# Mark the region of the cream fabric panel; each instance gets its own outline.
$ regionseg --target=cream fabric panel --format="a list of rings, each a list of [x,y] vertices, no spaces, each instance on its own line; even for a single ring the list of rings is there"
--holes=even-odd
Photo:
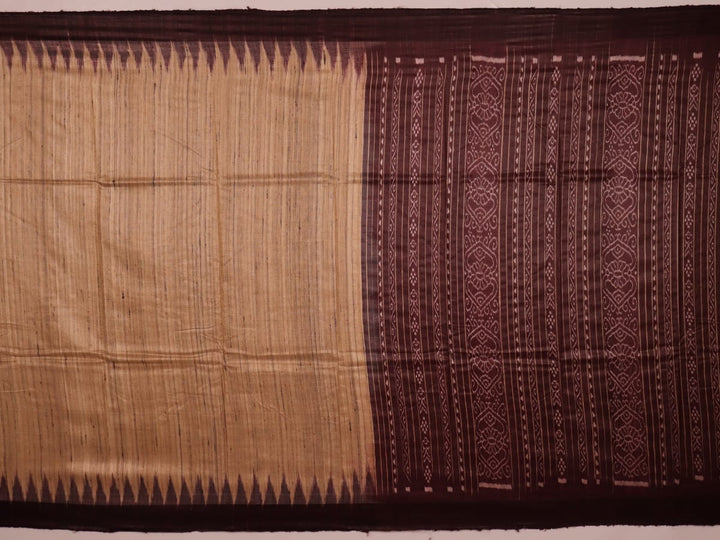
[[[66,70],[61,57],[53,71],[46,50],[41,58],[29,55],[24,70],[17,49],[11,63],[0,61],[0,286],[0,473],[25,483],[30,473],[39,491],[41,479],[83,482],[130,482],[136,494],[142,476],[148,488],[156,475],[164,488],[170,478],[177,492],[183,477],[192,490],[198,477],[206,488],[211,477],[219,490],[226,476],[233,487],[241,474],[248,497],[254,475],[264,492],[269,477],[277,494],[284,475],[291,490],[300,477],[307,495],[315,477],[322,493],[331,477],[338,491],[341,480],[374,468],[372,424],[363,341],[361,271],[362,152],[365,69],[343,68],[327,48],[318,64],[310,53],[304,65],[294,49],[285,65],[278,50],[274,66],[263,52],[258,66],[239,61],[233,49],[225,67],[218,51],[212,71],[202,50],[195,70],[189,56],[182,66],[174,50],[166,68],[158,49],[154,68],[146,50],[138,64],[132,54],[123,68],[117,53],[109,67],[101,57],[95,72],[86,50],[82,67],[74,57]]]

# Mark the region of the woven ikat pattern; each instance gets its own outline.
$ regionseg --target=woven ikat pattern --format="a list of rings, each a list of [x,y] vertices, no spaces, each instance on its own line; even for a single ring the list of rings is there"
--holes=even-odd
[[[720,79],[716,53],[638,50],[637,54],[525,54],[508,49],[501,55],[461,54],[417,57],[371,54],[369,58],[365,191],[366,323],[379,340],[368,340],[375,414],[379,493],[438,492],[481,494],[489,489],[525,492],[568,486],[627,486],[639,488],[714,481],[719,478],[720,380],[717,340],[717,204]]]

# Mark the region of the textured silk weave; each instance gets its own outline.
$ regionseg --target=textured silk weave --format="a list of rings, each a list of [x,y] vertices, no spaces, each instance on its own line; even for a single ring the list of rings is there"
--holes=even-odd
[[[276,517],[289,527],[420,526],[442,507],[446,525],[499,523],[514,527],[514,512],[531,512],[528,523],[564,522],[562,506],[573,500],[581,522],[623,520],[610,510],[627,501],[656,508],[659,515],[636,520],[662,523],[675,504],[679,521],[716,520],[701,509],[720,495],[720,403],[718,199],[720,163],[720,8],[605,11],[385,11],[0,14],[0,497],[3,523],[127,528],[271,528]],[[469,517],[481,508],[498,508],[497,516]]]

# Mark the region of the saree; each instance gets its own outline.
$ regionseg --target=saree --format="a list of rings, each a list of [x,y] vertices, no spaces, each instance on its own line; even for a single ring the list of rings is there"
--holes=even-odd
[[[716,523],[720,481],[720,397],[718,204],[720,139],[720,7],[642,10],[349,10],[269,13],[257,11],[0,14],[0,524],[43,527],[158,530],[470,527],[508,527],[603,523]]]

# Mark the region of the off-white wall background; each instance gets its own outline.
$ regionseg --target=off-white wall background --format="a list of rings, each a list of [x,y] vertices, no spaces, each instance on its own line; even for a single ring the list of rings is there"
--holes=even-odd
[[[463,540],[605,540],[611,538],[615,540],[716,540],[720,535],[720,530],[712,527],[633,527],[585,527],[543,531],[454,531],[376,532],[369,533],[353,532],[249,533],[202,533],[196,532],[180,534],[174,533],[106,533],[59,531],[41,531],[29,529],[0,529],[3,538],[23,540],[88,540],[100,537],[100,540],[277,540],[281,538],[285,540]]]
[[[678,539],[697,540],[720,539],[720,527],[588,527],[538,531],[533,530],[513,531],[434,531],[350,533],[329,532],[311,533],[132,533],[103,533],[0,528],[0,540],[88,540],[96,538],[108,540],[277,540],[281,538],[292,540],[497,540],[672,540]],[[0,0],[0,11],[56,11],[178,9],[240,9],[248,7],[257,9],[278,10],[289,9],[374,8],[409,7],[416,8],[488,8],[521,7],[590,8],[652,7],[678,5],[705,5],[720,4],[719,0],[330,0]]]

